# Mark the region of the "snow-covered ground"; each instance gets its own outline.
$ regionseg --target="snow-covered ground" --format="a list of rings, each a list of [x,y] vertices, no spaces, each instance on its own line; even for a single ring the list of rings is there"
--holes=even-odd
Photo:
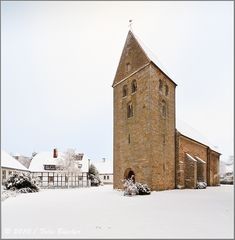
[[[89,188],[54,190],[43,190],[37,193],[23,194],[9,198],[2,202],[2,238],[182,238],[233,238],[234,228],[234,222],[233,185],[223,185],[219,187],[211,187],[201,190],[171,190],[158,192],[154,192],[150,195],[129,197],[123,195],[124,192],[113,190],[111,185],[105,186]]]

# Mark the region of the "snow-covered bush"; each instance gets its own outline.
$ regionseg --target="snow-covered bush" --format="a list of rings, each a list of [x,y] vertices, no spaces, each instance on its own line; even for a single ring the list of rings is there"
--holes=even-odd
[[[91,164],[89,168],[89,178],[91,181],[91,186],[99,186],[101,183],[101,181],[99,177],[99,173],[95,166],[92,164]]]
[[[207,183],[205,182],[197,182],[196,188],[199,189],[205,189],[207,187]]]
[[[12,174],[11,174],[9,178],[7,180],[5,184],[6,189],[9,190],[17,191],[20,189],[19,193],[20,192],[26,193],[31,192],[38,192],[39,190],[39,188],[36,180],[34,178],[33,179],[29,173],[24,173],[16,172]]]
[[[98,186],[102,183],[101,182],[98,176],[96,176],[93,174],[89,174],[89,178],[91,181],[91,186]]]
[[[148,184],[143,184],[136,182],[135,184],[138,190],[138,194],[141,195],[149,195],[151,192],[150,188],[146,185]]]
[[[132,179],[127,179],[123,180],[124,184],[123,183],[124,189],[124,196],[127,196],[125,195],[130,196],[137,195],[138,193],[138,189],[136,185],[135,184]]]
[[[124,189],[124,196],[142,195],[147,195],[151,193],[151,191],[149,187],[148,188],[147,184],[143,184],[136,182],[135,184],[134,181],[131,179],[133,178],[131,178],[123,180],[124,184],[123,183]]]
[[[233,173],[227,173],[220,181],[221,184],[233,184]]]

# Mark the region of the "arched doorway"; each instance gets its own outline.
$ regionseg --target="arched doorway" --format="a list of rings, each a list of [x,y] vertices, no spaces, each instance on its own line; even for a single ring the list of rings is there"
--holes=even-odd
[[[134,171],[130,168],[129,168],[125,170],[124,177],[126,179],[132,179],[134,183],[135,181],[135,175]]]

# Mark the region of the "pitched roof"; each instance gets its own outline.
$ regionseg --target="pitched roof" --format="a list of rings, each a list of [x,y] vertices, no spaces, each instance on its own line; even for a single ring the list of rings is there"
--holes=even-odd
[[[9,154],[3,150],[1,150],[1,167],[14,169],[18,170],[29,171],[27,168],[22,165],[22,164]]]
[[[30,164],[29,169],[32,172],[46,172],[55,171],[53,170],[46,170],[44,169],[44,165],[61,165],[63,162],[64,158],[64,154],[60,152],[59,151],[58,156],[57,158],[53,158],[53,156],[52,152],[40,152],[34,156]],[[82,160],[81,161],[82,166],[81,169],[82,172],[88,172],[88,159],[86,155],[84,155]]]
[[[116,78],[118,74],[119,70],[120,67],[123,60],[126,56],[126,52],[125,52],[128,45],[131,40],[135,40],[134,41],[136,45],[140,50],[140,51],[143,55],[145,60],[143,61],[141,66],[138,67],[141,67],[146,66],[151,63],[156,67],[165,75],[170,79],[170,81],[174,83],[174,85],[178,85],[169,77],[169,74],[163,66],[163,65],[153,52],[144,44],[142,40],[138,37],[131,31],[129,31],[126,38],[126,41],[123,48],[121,56],[115,76],[113,84],[113,87],[118,84],[122,81],[122,78],[117,81]],[[132,72],[129,74],[131,75],[134,73]],[[129,76],[125,76],[124,79],[127,77]],[[140,69],[136,69],[134,70],[138,70]]]
[[[194,157],[200,162],[204,164],[206,163],[206,162],[197,156]]]
[[[97,169],[100,174],[113,174],[113,162],[110,160],[106,160],[104,161],[95,161],[91,163],[97,168]]]
[[[140,38],[132,32],[130,31],[129,31],[133,36],[136,40],[139,45],[142,49],[146,56],[149,60],[150,61],[163,73],[176,85],[178,85],[169,77],[170,75],[157,56],[152,52],[150,48],[148,48]]]
[[[195,129],[187,123],[177,118],[176,121],[176,128],[179,133],[180,131],[180,134],[185,136],[191,139],[209,147],[214,151],[219,153],[219,148],[214,145],[204,136],[197,130]]]
[[[197,162],[197,160],[189,154],[187,152],[186,154],[187,158],[185,159],[190,160],[196,162]]]
[[[59,165],[60,163],[63,159],[63,157],[61,153],[58,153],[58,158],[53,158],[52,152],[39,152],[41,153],[37,153],[32,159],[29,168],[30,171],[35,172],[48,172],[48,170],[44,170],[44,165]]]

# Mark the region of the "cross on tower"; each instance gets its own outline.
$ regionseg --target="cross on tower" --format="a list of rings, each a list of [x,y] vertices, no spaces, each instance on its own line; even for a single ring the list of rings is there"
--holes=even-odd
[[[132,32],[132,26],[133,20],[129,20],[129,28]]]

